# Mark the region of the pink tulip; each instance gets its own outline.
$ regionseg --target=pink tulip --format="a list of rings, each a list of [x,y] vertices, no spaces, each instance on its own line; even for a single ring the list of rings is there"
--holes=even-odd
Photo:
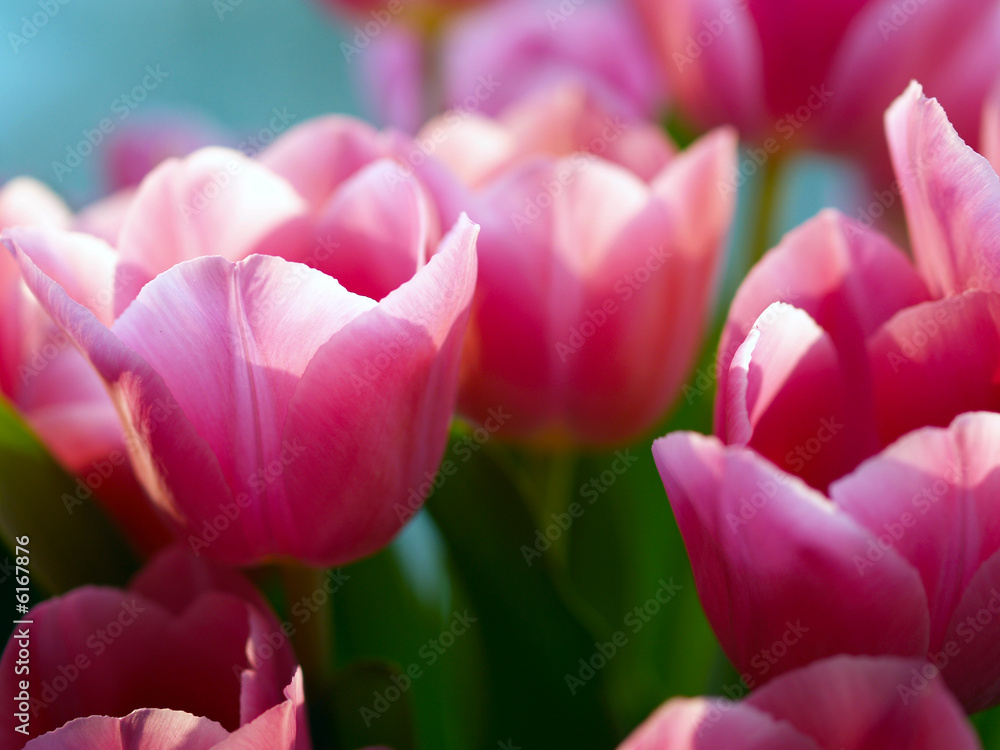
[[[167,158],[185,156],[201,147],[223,144],[232,139],[222,129],[199,117],[179,112],[163,112],[127,121],[109,135],[104,156],[104,166],[110,191],[117,191],[137,186],[152,169]]]
[[[27,734],[5,731],[0,742],[2,748],[119,748],[123,750],[260,747],[293,750],[310,748],[301,673],[281,626],[248,581],[233,572],[211,566],[173,548],[154,559],[125,590],[87,586],[33,607],[3,651],[0,689],[7,705],[21,708],[21,690],[28,694],[27,719]],[[30,650],[30,677],[18,676],[14,670],[23,644]]]
[[[939,683],[932,683],[907,700],[901,700],[897,687],[927,667],[918,662],[886,658],[876,659],[837,657],[808,666],[779,678],[737,704],[718,698],[675,698],[664,704],[620,746],[620,750],[800,750],[975,750],[982,746],[953,697]]]
[[[759,682],[815,659],[840,653],[929,657],[969,711],[1000,703],[1000,667],[993,651],[1000,640],[1000,530],[1000,519],[990,505],[1000,494],[1000,300],[995,274],[1000,246],[1000,176],[956,136],[938,104],[923,97],[915,85],[890,109],[886,121],[920,271],[882,235],[829,211],[789,234],[746,278],[734,300],[720,346],[716,439],[680,432],[657,441],[653,450],[692,561],[702,603],[728,655],[749,680]]]
[[[882,156],[879,128],[882,112],[911,78],[918,78],[943,100],[959,130],[967,139],[976,137],[983,100],[1000,70],[1000,6],[993,0],[956,3],[945,0],[924,0],[902,3],[897,0],[845,0],[817,5],[776,0],[634,0],[653,36],[662,65],[684,110],[704,127],[733,122],[752,140],[784,142],[800,136],[816,145]]]
[[[531,0],[495,3],[458,19],[446,32],[442,57],[445,97],[449,106],[493,116],[522,98],[569,82],[583,87],[602,100],[606,106],[632,119],[654,116],[665,100],[664,90],[652,54],[630,9],[621,3],[602,0],[578,4]]]
[[[420,139],[437,145],[433,153],[461,173],[472,193],[465,203],[484,228],[479,244],[480,274],[464,356],[460,408],[464,415],[511,438],[541,443],[612,444],[627,440],[651,426],[673,402],[696,355],[714,291],[716,272],[734,207],[731,194],[721,194],[717,186],[735,167],[735,135],[727,130],[710,134],[674,159],[671,145],[651,127],[633,126],[601,109],[594,98],[577,94],[555,97],[547,104],[509,110],[496,122],[474,117],[429,124]],[[628,165],[642,165],[644,156],[652,173],[637,176]],[[497,425],[498,409],[513,415]]]
[[[401,527],[397,507],[441,460],[454,401],[461,342],[476,275],[475,228],[465,217],[441,240],[437,209],[420,183],[389,158],[370,160],[378,145],[367,130],[339,120],[313,122],[291,132],[256,162],[225,149],[208,149],[158,167],[140,187],[120,232],[117,255],[99,239],[54,230],[18,229],[4,235],[27,285],[103,379],[124,419],[136,472],[152,498],[197,552],[240,565],[282,555],[325,567],[360,558],[384,546]]]
[[[124,435],[115,409],[100,378],[20,282],[17,265],[6,252],[0,258],[0,394],[16,408],[67,471],[80,478],[75,495],[62,498],[67,512],[72,513],[76,503],[88,499],[92,492],[121,527],[138,550],[148,554],[166,543],[169,537],[143,493],[129,465]],[[20,177],[0,188],[0,229],[16,226],[67,227],[91,222],[95,229],[111,213],[99,205],[75,219],[62,201],[38,182]]]

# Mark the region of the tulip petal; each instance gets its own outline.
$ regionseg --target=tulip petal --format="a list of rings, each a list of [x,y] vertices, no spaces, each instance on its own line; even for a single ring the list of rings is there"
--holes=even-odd
[[[441,237],[437,216],[425,191],[414,177],[406,174],[395,161],[382,159],[362,168],[342,184],[322,211],[316,230],[330,250],[316,248],[313,254],[326,260],[306,259],[307,263],[335,278],[349,291],[379,300],[408,280],[427,260]]]
[[[288,404],[313,356],[332,336],[376,303],[345,291],[334,279],[313,269],[270,256],[252,256],[236,265],[220,257],[201,258],[177,265],[146,286],[113,328],[114,334],[157,373],[218,462],[230,491],[219,499],[245,497],[237,528],[251,540],[250,548],[262,554],[292,551],[287,542],[294,532],[293,501],[270,473],[272,464],[285,468],[295,457],[288,441],[302,440],[303,433],[284,431]],[[173,496],[191,528],[197,529],[220,513],[221,505],[211,506],[202,501],[203,491],[191,497]],[[187,446],[181,444],[168,448],[173,457],[182,461]]]
[[[775,303],[764,312],[732,360],[723,407],[727,419],[725,439],[729,443],[749,446],[774,463],[799,476],[820,490],[878,449],[874,426],[856,406],[857,384],[851,382],[844,371],[831,338],[803,311],[783,303]]]
[[[728,369],[733,355],[746,338],[753,324],[772,302],[786,302],[808,313],[830,336],[852,381],[863,384],[868,363],[864,341],[898,311],[929,299],[927,288],[902,252],[880,234],[859,224],[835,211],[826,210],[791,232],[753,268],[740,286],[731,307],[719,347],[719,363],[722,373],[717,394],[716,433],[725,435],[725,411],[720,407],[728,390]],[[865,389],[859,387],[854,398],[865,399]]]
[[[982,152],[990,161],[996,171],[1000,174],[1000,79],[998,79],[998,85],[994,87],[993,92],[986,105],[984,112],[981,136]]]
[[[920,0],[918,5],[903,5],[896,0],[872,0],[862,9],[844,35],[828,80],[829,89],[833,94],[826,105],[822,124],[825,138],[832,139],[834,145],[855,149],[861,144],[879,144],[878,159],[884,158],[875,117],[887,108],[912,79],[920,80],[928,90],[939,96],[958,132],[969,141],[975,138],[983,100],[1000,70],[1000,48],[996,43],[1000,22],[1000,9],[993,0],[970,0],[957,4],[948,0]],[[927,49],[934,49],[936,54],[928,55]]]
[[[743,750],[820,750],[820,746],[788,725],[773,719],[766,714],[744,704],[730,704],[722,700],[674,698],[655,712],[620,745],[618,750],[711,750],[737,747]]]
[[[979,750],[979,741],[956,701],[943,685],[936,683],[912,696],[901,696],[901,687],[910,683],[914,673],[921,670],[924,662],[890,658],[864,658],[839,656],[811,664],[773,681],[750,695],[743,703],[816,740],[820,747],[835,750],[846,748],[853,750]]]
[[[218,746],[217,750],[258,750],[263,747],[272,750],[311,750],[306,712],[302,670],[298,667],[291,683],[284,691],[284,701],[277,703],[250,722],[246,723]]]
[[[830,488],[830,495],[837,505],[867,529],[878,546],[892,546],[919,571],[930,605],[932,650],[940,643],[959,599],[980,566],[1000,548],[1000,516],[995,511],[995,499],[1000,496],[1000,414],[976,413],[959,416],[949,428],[925,428],[908,434]]]
[[[229,733],[217,723],[205,718],[173,709],[138,709],[125,717],[93,716],[76,719],[53,731],[31,741],[25,746],[25,750],[212,750],[229,737]]]
[[[939,295],[950,295],[974,288],[1000,289],[1000,177],[987,160],[968,147],[955,131],[938,101],[926,98],[919,84],[913,83],[886,113],[886,127],[894,166],[901,185],[910,236],[918,266],[933,291]]]
[[[858,564],[868,553],[866,531],[816,492],[796,478],[783,473],[748,449],[723,446],[716,438],[680,432],[655,441],[653,453],[693,565],[695,580],[707,616],[728,655],[750,686],[821,657],[839,653],[923,656],[928,644],[927,601],[917,571],[891,549],[873,572],[860,576]]]
[[[454,402],[460,349],[476,278],[476,227],[464,216],[444,240],[437,254],[413,278],[333,335],[314,355],[289,405],[284,437],[301,443],[295,470],[284,477],[288,496],[295,498],[294,533],[296,557],[310,563],[329,567],[369,554],[385,544],[400,529],[399,504],[407,501],[407,487],[423,481],[423,472],[436,470],[441,457]]]
[[[654,44],[661,59],[661,67],[671,75],[672,89],[687,112],[706,127],[731,122],[747,135],[757,134],[764,115],[762,103],[764,98],[763,55],[758,31],[747,6],[733,0],[634,0],[634,4],[654,38]],[[695,37],[713,23],[722,27],[722,32],[707,45],[697,43]]]
[[[970,582],[952,616],[947,632],[934,652],[948,686],[970,714],[995,706],[1000,702],[1000,589],[1000,554],[994,554],[978,571]],[[994,487],[992,499],[996,498],[997,471],[993,470],[990,481]],[[996,456],[996,442],[991,446]]]
[[[128,189],[119,191],[96,202],[86,207],[78,213],[73,223],[73,230],[95,236],[104,240],[113,247],[117,247],[120,234],[130,207],[135,197],[136,189]]]
[[[947,426],[959,413],[977,410],[997,410],[1000,406],[1000,294],[993,292],[968,292],[962,295],[915,306],[895,315],[869,342],[875,413],[881,439],[886,444],[912,430],[925,426]]]
[[[301,196],[317,211],[339,185],[372,161],[389,155],[387,139],[368,124],[350,117],[328,116],[310,120],[291,129],[260,154],[259,161],[264,167],[288,181]]]
[[[237,151],[207,147],[182,160],[171,159],[153,171],[141,185],[128,210],[119,238],[120,262],[116,278],[115,313],[119,317],[146,283],[156,276],[182,261],[208,255],[219,255],[235,262],[253,253],[284,249],[293,235],[297,238],[302,231],[300,224],[307,205],[287,182]]]
[[[32,178],[20,177],[9,181],[0,188],[0,230],[16,226],[38,226],[58,228],[66,228],[72,223],[72,213],[59,196],[52,191],[44,184]]]

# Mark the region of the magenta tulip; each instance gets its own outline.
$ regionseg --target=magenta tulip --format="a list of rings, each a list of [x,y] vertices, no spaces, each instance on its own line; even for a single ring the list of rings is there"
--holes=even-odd
[[[470,192],[465,205],[483,228],[479,244],[480,273],[463,363],[460,409],[465,416],[510,438],[541,444],[609,445],[626,441],[652,426],[675,399],[698,350],[714,291],[716,274],[733,211],[732,194],[721,194],[717,186],[735,167],[735,135],[727,130],[712,133],[675,158],[670,144],[652,127],[630,125],[601,108],[594,97],[567,90],[543,104],[512,108],[496,121],[478,117],[430,123],[420,137],[439,144],[433,152],[463,177]],[[497,424],[498,409],[512,416]],[[631,167],[649,170],[638,176]]]
[[[214,567],[174,548],[155,558],[125,590],[87,586],[37,605],[23,618],[32,622],[18,627],[0,659],[0,689],[8,705],[23,709],[25,732],[6,730],[0,743],[4,749],[118,748],[122,750],[267,747],[276,750],[307,750],[310,746],[301,673],[282,627],[248,581],[232,571]],[[19,677],[15,670],[22,645],[30,652],[30,678]]]
[[[881,156],[883,149],[879,130],[882,112],[911,78],[918,78],[943,100],[959,130],[968,139],[976,138],[983,100],[1000,70],[1000,6],[993,0],[956,3],[945,0],[924,0],[902,3],[895,0],[843,0],[817,5],[776,0],[633,0],[652,35],[664,69],[684,110],[704,127],[734,122],[748,138],[762,142],[804,139],[814,145]]]
[[[1000,495],[1000,301],[994,272],[999,252],[1000,179],[987,162],[958,139],[939,106],[912,87],[890,110],[887,120],[919,271],[885,237],[830,211],[794,231],[749,274],[733,302],[721,344],[715,439],[680,432],[656,442],[654,453],[692,561],[702,602],[725,650],[748,680],[759,682],[813,660],[838,653],[929,657],[969,711],[1000,703],[1000,668],[994,652],[1000,639],[1000,532],[1000,518],[991,502]]]
[[[0,393],[17,410],[66,470],[79,478],[76,490],[62,498],[67,513],[72,513],[77,505],[95,496],[123,530],[138,551],[148,554],[167,543],[169,536],[140,487],[129,464],[125,437],[115,408],[100,378],[20,282],[16,262],[5,252],[0,256]],[[0,229],[16,226],[68,227],[100,222],[110,213],[102,206],[94,206],[75,219],[63,202],[40,183],[21,177],[0,188]]]
[[[938,683],[931,683],[904,701],[897,689],[927,668],[922,662],[885,658],[878,659],[835,657],[784,675],[737,704],[720,698],[674,698],[661,707],[621,745],[619,750],[840,750],[978,750],[982,746],[953,697]]]
[[[152,498],[196,552],[241,565],[283,556],[326,567],[360,558],[384,546],[401,527],[397,507],[440,461],[454,403],[461,343],[476,276],[475,227],[465,218],[442,240],[437,210],[420,183],[396,161],[369,157],[368,131],[337,120],[311,123],[291,132],[256,162],[224,149],[201,150],[182,162],[168,161],[146,179],[131,206],[119,237],[117,255],[100,240],[55,230],[17,229],[4,235],[28,287],[103,378],[124,418],[136,471]]]

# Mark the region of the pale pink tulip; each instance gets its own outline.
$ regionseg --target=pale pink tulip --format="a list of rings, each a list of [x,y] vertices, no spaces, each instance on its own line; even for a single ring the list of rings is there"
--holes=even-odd
[[[622,3],[602,0],[574,4],[552,0],[516,0],[491,4],[459,19],[449,27],[443,41],[442,64],[447,106],[494,116],[524,97],[567,83],[582,86],[616,112],[631,119],[655,116],[665,101],[665,87],[658,74],[653,56],[629,7]]]
[[[570,92],[534,109],[513,108],[495,122],[476,117],[458,121],[450,131],[448,116],[424,129],[422,139],[440,144],[433,152],[463,175],[472,193],[467,201],[471,215],[484,226],[479,245],[481,271],[464,355],[460,409],[466,417],[494,428],[496,409],[507,410],[513,417],[496,426],[504,436],[544,444],[612,445],[635,437],[661,417],[677,395],[698,350],[715,288],[716,273],[733,211],[732,195],[717,190],[735,166],[735,135],[727,130],[710,134],[677,157],[662,135],[645,126],[634,127],[600,109],[593,98]],[[630,165],[649,170],[636,175]]]
[[[875,659],[837,657],[788,673],[737,704],[720,698],[674,698],[662,706],[623,743],[618,750],[842,750],[978,750],[982,746],[953,697],[939,684],[933,683],[906,702],[900,699],[897,687],[925,667],[921,662],[887,658]]]
[[[664,70],[685,112],[705,127],[734,122],[747,137],[760,142],[772,137],[777,143],[801,139],[818,146],[879,156],[884,153],[880,134],[881,114],[910,78],[918,78],[944,102],[963,137],[976,138],[984,98],[1000,70],[1000,6],[993,0],[954,3],[949,0],[839,0],[818,5],[777,0],[633,0],[651,33]]]
[[[145,496],[130,467],[123,431],[116,411],[99,377],[21,283],[15,260],[4,252],[0,258],[0,393],[20,413],[67,471],[79,477],[75,492],[62,498],[67,512],[72,513],[77,503],[95,496],[126,533],[133,545],[141,552],[150,553],[170,539]],[[89,223],[96,229],[99,222],[108,227],[110,212],[98,205],[75,219],[63,202],[40,183],[21,177],[0,188],[0,230],[18,225],[62,228]]]
[[[156,504],[177,525],[193,550],[242,565],[284,555],[318,565],[334,565],[368,555],[387,543],[401,526],[394,506],[440,462],[453,406],[461,341],[476,276],[475,227],[465,218],[442,240],[437,209],[422,185],[396,161],[378,158],[376,137],[346,120],[312,122],[291,132],[257,161],[223,149],[208,149],[158,167],[139,188],[119,235],[117,255],[101,240],[55,230],[19,229],[4,235],[28,287],[103,378],[125,421],[137,473]],[[94,294],[94,289],[114,289],[113,299]]]
[[[28,735],[7,730],[0,739],[2,748],[119,748],[123,750],[267,747],[276,750],[307,750],[310,746],[301,673],[282,627],[247,580],[233,572],[211,566],[173,548],[160,554],[134,579],[128,590],[85,587],[35,606],[24,619],[32,623],[18,627],[29,635],[19,642],[17,629],[3,652],[0,689],[7,705],[19,708],[24,700],[15,668],[22,642],[30,644],[31,668],[27,697]]]

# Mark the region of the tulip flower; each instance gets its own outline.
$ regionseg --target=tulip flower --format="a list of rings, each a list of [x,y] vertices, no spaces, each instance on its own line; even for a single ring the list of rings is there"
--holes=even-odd
[[[517,0],[492,4],[461,17],[447,29],[442,51],[445,100],[450,107],[496,116],[516,101],[558,85],[574,84],[586,88],[609,108],[631,119],[654,117],[666,98],[652,54],[630,8],[620,3],[602,0],[581,4]],[[486,88],[483,81],[492,81],[495,85]]]
[[[1000,562],[1000,536],[992,530],[1000,521],[990,503],[1000,494],[1000,299],[996,278],[1000,176],[956,135],[938,105],[913,86],[887,114],[889,138],[910,225],[918,269],[882,235],[830,211],[794,231],[749,274],[735,297],[720,346],[716,438],[678,432],[655,443],[654,453],[692,561],[702,603],[728,655],[749,679],[760,682],[814,659],[840,653],[929,657],[969,711],[1000,703],[1000,673],[992,648],[1000,634],[1000,599],[994,569]]]
[[[982,746],[952,696],[938,683],[931,683],[908,700],[901,700],[897,688],[928,665],[904,660],[835,657],[784,675],[737,704],[720,698],[676,698],[665,703],[620,746],[618,750],[668,750],[686,748],[702,750],[769,750],[773,748],[792,750],[977,750]]]
[[[320,567],[356,560],[385,546],[401,526],[394,506],[440,462],[454,403],[461,343],[476,276],[475,226],[464,218],[439,242],[437,214],[422,186],[396,163],[382,158],[358,168],[364,154],[335,140],[318,147],[314,130],[327,131],[323,121],[290,135],[260,160],[275,165],[275,171],[234,151],[208,149],[162,165],[140,186],[119,236],[117,254],[101,240],[78,234],[36,228],[11,230],[4,236],[28,288],[101,376],[123,418],[135,469],[149,495],[194,550],[237,565],[288,556]],[[350,128],[337,130],[352,145]]]
[[[732,195],[720,192],[717,186],[735,167],[735,135],[726,129],[712,133],[676,157],[662,135],[647,127],[635,127],[601,109],[593,97],[559,96],[549,105],[510,111],[495,122],[460,118],[450,130],[447,114],[439,128],[432,122],[420,138],[441,144],[433,152],[462,175],[471,192],[466,205],[484,228],[479,245],[480,273],[463,363],[460,411],[482,425],[498,407],[512,414],[499,431],[507,437],[542,444],[611,445],[635,437],[658,420],[676,397],[697,352],[714,291],[717,268],[733,210]],[[641,177],[628,168],[642,163],[643,155],[657,165]]]
[[[68,339],[21,284],[16,264],[5,251],[0,258],[0,392],[19,412],[67,471],[79,477],[75,494],[62,497],[67,513],[72,513],[75,505],[95,495],[140,552],[149,553],[166,543],[170,537],[149,504],[129,465],[125,438],[118,415],[100,379]],[[43,185],[27,178],[18,178],[0,188],[0,229],[19,225],[53,227],[108,224],[109,210],[98,205],[75,219],[63,202]]]
[[[88,586],[36,605],[24,619],[31,623],[18,626],[2,654],[0,685],[6,704],[17,709],[16,725],[26,730],[5,731],[0,742],[2,748],[122,748],[218,748],[257,747],[293,750],[310,748],[301,671],[281,626],[248,581],[233,572],[210,565],[174,548],[159,554],[125,590]],[[15,669],[22,647],[30,653],[30,679],[19,677]]]
[[[856,0],[833,2],[819,6],[762,0],[633,0],[653,38],[663,68],[684,111],[704,127],[734,122],[748,138],[760,142],[802,140],[817,146],[881,156],[879,128],[882,113],[911,77],[921,79],[944,103],[962,135],[968,139],[976,138],[984,98],[1000,70],[1000,6],[991,0],[955,3],[944,0]]]
[[[104,156],[104,168],[109,187],[113,192],[137,186],[152,169],[167,158],[184,156],[202,147],[227,143],[232,138],[220,128],[199,117],[179,112],[164,112],[127,121],[109,135]]]
[[[991,162],[995,170],[1000,174],[1000,78],[995,88],[990,99],[987,103],[984,113],[981,138],[983,153]]]

